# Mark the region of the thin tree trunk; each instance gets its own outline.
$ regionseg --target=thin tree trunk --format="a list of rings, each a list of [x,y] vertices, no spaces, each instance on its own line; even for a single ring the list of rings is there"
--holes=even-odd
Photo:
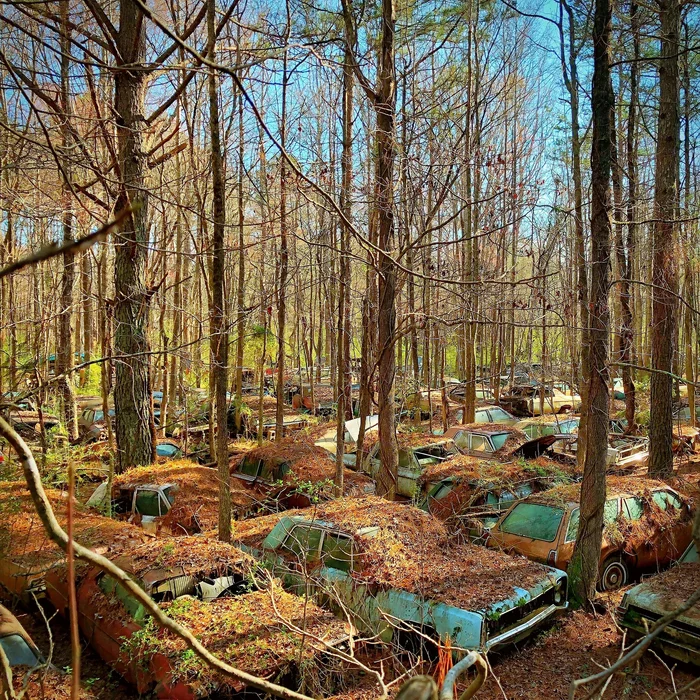
[[[208,83],[209,101],[209,122],[211,139],[212,195],[213,209],[212,266],[212,341],[214,345],[212,375],[216,413],[216,457],[219,480],[219,503],[218,536],[221,541],[231,542],[231,504],[228,456],[227,401],[228,337],[225,286],[225,228],[226,222],[224,169],[220,131],[218,95],[218,83],[216,71],[210,70]],[[215,0],[207,0],[208,55],[211,61],[216,61]]]
[[[676,317],[677,264],[676,257],[679,150],[680,120],[679,69],[678,57],[680,26],[680,6],[678,0],[661,0],[659,4],[661,20],[661,49],[659,63],[659,78],[660,90],[657,135],[653,237],[652,282],[651,365],[652,369],[650,391],[650,452],[648,466],[649,475],[658,476],[670,474],[673,467],[672,441],[673,361],[677,338]]]

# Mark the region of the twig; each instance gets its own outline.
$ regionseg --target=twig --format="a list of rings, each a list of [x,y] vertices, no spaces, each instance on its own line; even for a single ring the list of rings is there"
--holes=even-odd
[[[54,242],[25,257],[6,266],[0,270],[0,279],[15,273],[28,266],[51,258],[67,252],[78,253],[88,248],[94,244],[105,239],[109,232],[125,218],[136,210],[137,205],[123,209],[112,221],[80,239],[61,245]]]

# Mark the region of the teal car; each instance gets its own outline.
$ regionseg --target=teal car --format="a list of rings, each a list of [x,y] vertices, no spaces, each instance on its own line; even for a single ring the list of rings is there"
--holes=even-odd
[[[416,632],[443,640],[449,638],[453,647],[486,650],[523,640],[544,623],[567,609],[567,576],[563,571],[468,544],[454,544],[438,519],[411,506],[371,498],[338,500],[317,508],[239,522],[239,546],[271,568],[294,593],[311,589],[319,600],[342,614],[349,612],[354,625],[362,632],[407,645],[419,638]]]
[[[676,609],[700,587],[700,560],[695,543],[691,542],[676,566],[667,571],[650,578],[627,591],[623,597],[617,612],[619,624],[626,629],[632,638],[638,638],[646,635],[647,631],[659,618]],[[652,646],[674,659],[700,667],[700,603],[696,605],[669,624],[653,642]]]

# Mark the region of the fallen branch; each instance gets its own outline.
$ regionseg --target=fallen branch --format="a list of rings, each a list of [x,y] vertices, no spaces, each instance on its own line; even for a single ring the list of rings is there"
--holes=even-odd
[[[124,586],[144,607],[158,625],[172,632],[183,640],[191,650],[209,666],[223,675],[237,680],[248,686],[285,700],[314,700],[309,697],[247,673],[228,664],[215,656],[205,648],[187,628],[167,616],[144,590],[139,586],[120,568],[111,561],[76,542],[73,544],[75,556],[99,568]],[[47,534],[62,550],[66,551],[68,544],[68,536],[58,523],[50,503],[43,488],[39,472],[32,454],[25,442],[7,422],[0,415],[0,436],[5,438],[17,454],[21,462],[27,485],[36,509]]]
[[[15,273],[28,266],[51,258],[64,253],[77,253],[86,249],[95,243],[105,239],[109,232],[117,225],[134,211],[134,207],[127,207],[117,214],[114,219],[93,232],[77,240],[61,245],[54,242],[25,257],[10,264],[0,270],[0,279]]]

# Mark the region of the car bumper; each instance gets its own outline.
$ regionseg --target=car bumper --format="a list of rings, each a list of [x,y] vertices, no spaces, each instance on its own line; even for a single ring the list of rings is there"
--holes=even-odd
[[[489,651],[496,647],[519,642],[531,635],[535,629],[542,625],[549,620],[563,613],[568,610],[568,601],[560,605],[552,604],[546,607],[534,611],[528,616],[520,621],[516,624],[497,635],[489,638],[484,646],[485,650]]]
[[[683,663],[688,663],[700,667],[700,627],[695,628],[685,625],[681,628],[672,624],[667,626],[659,636],[654,639],[652,646],[672,658]],[[618,609],[618,617],[620,625],[628,631],[629,636],[636,639],[646,636],[647,630],[641,618],[637,621],[630,618],[625,609]],[[654,624],[655,620],[648,618],[644,618],[650,627]]]

